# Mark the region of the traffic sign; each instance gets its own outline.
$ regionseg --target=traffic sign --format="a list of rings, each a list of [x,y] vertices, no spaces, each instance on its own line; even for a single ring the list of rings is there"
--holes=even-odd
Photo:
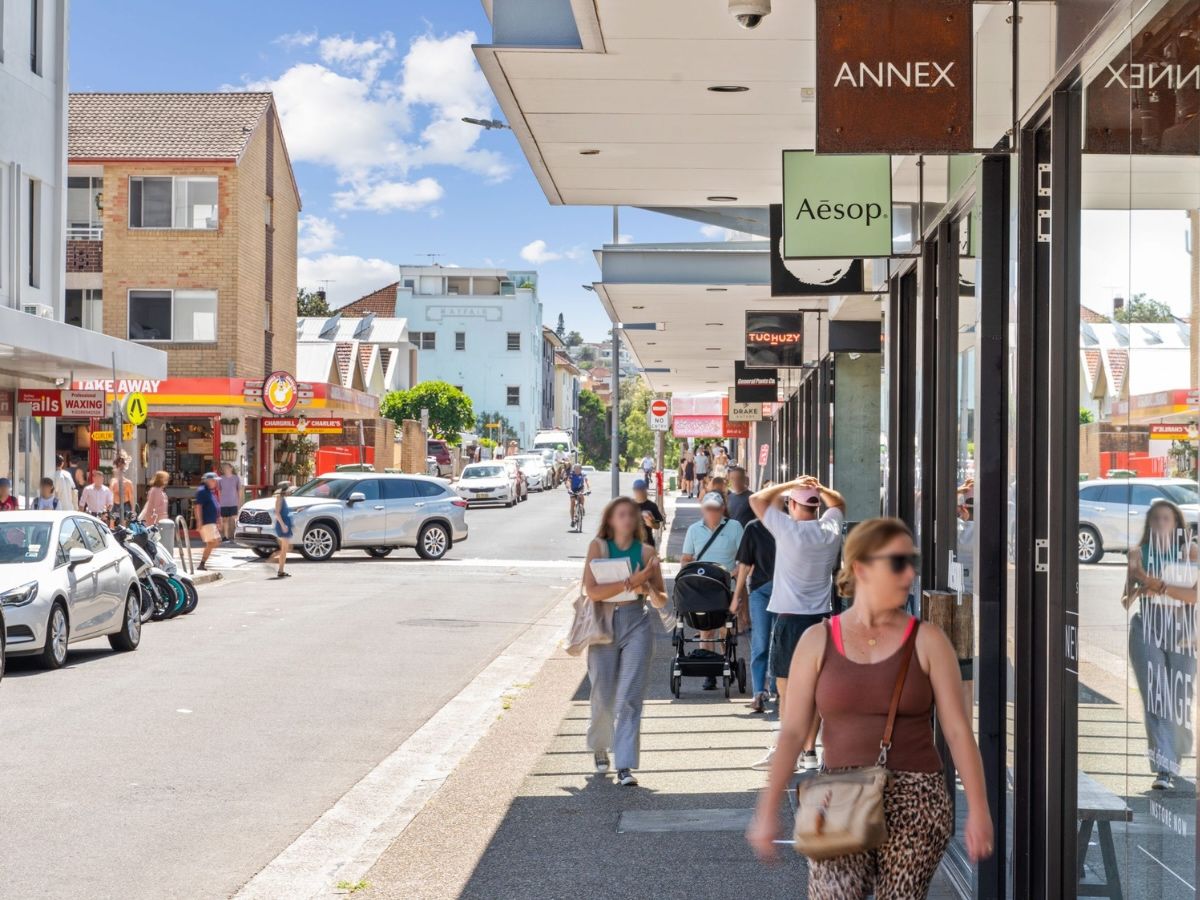
[[[669,415],[669,405],[666,400],[661,398],[653,400],[650,406],[650,410],[653,415],[659,417],[664,417]]]
[[[140,426],[145,422],[148,416],[148,402],[144,394],[137,392],[133,392],[126,395],[122,405],[122,413],[125,420],[135,426]]]
[[[770,449],[769,444],[765,443],[760,446],[758,461],[760,467],[766,465],[769,457],[769,453]]]

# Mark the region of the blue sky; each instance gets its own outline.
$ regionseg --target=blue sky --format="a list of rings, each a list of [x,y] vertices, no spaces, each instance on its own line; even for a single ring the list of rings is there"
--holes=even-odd
[[[510,132],[481,130],[458,121],[463,114],[499,118],[499,111],[468,47],[491,38],[480,0],[315,2],[308,0],[258,2],[213,0],[199,6],[159,0],[73,0],[71,7],[70,88],[83,91],[214,90],[232,86],[274,89],[302,196],[300,281],[310,287],[327,278],[331,301],[341,304],[395,280],[396,263],[425,263],[432,252],[442,264],[538,268],[546,322],[553,326],[559,313],[588,339],[600,339],[609,322],[595,297],[579,286],[599,278],[591,251],[612,237],[610,208],[550,207]],[[621,231],[638,240],[699,240],[698,226],[634,210],[622,210]]]

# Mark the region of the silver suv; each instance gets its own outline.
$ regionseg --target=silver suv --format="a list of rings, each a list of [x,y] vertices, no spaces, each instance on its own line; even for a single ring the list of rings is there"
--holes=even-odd
[[[1192,531],[1196,531],[1200,510],[1200,492],[1195,481],[1165,478],[1121,478],[1082,482],[1079,487],[1079,513],[1078,558],[1081,563],[1095,563],[1100,561],[1106,552],[1126,552],[1141,539],[1147,512],[1156,500],[1167,500],[1179,506]]]
[[[458,498],[443,480],[424,476],[374,473],[338,472],[321,476],[289,493],[287,500],[292,513],[296,546],[306,558],[316,561],[326,560],[338,549],[360,548],[376,559],[385,557],[396,548],[415,548],[420,556],[433,561],[442,558],[453,545],[469,537],[465,517],[466,503]],[[274,497],[250,501],[240,510],[235,535],[237,541],[251,547],[259,557],[269,556],[277,547],[272,519]]]

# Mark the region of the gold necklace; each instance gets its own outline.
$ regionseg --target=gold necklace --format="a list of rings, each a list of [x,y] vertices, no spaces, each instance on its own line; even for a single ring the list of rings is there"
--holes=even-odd
[[[856,621],[859,627],[863,629],[867,634],[866,642],[868,646],[873,647],[877,645],[877,638],[869,636],[871,632],[883,627],[883,625],[869,627],[856,617]]]

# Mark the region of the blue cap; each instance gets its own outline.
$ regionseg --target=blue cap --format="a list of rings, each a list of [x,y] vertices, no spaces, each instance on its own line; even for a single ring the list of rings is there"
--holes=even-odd
[[[633,490],[647,490],[647,482],[643,479],[638,479],[634,481],[632,486]]]

